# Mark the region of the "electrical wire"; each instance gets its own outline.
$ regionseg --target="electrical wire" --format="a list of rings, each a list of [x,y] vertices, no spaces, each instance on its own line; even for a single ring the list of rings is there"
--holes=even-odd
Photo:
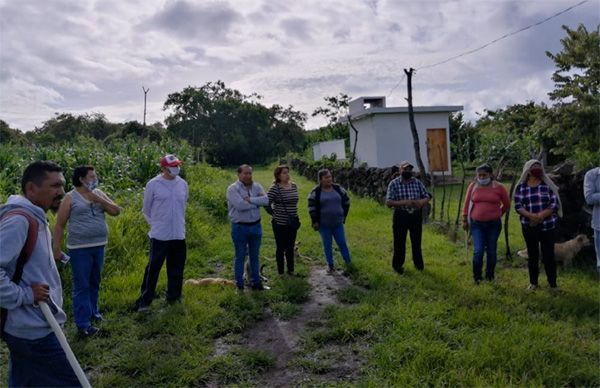
[[[512,32],[505,34],[500,37],[493,40],[481,46],[476,48],[459,54],[438,62],[420,67],[416,70],[423,70],[421,69],[431,68],[442,64],[447,63],[458,58],[466,56],[472,54],[485,48],[495,43],[529,29],[542,24],[567,12],[588,2],[590,0],[584,0],[580,2],[537,22]]]

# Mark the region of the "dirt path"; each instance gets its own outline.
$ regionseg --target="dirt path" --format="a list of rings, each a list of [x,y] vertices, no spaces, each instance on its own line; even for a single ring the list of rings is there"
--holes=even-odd
[[[215,345],[216,355],[222,355],[227,353],[234,347],[243,347],[249,349],[264,351],[276,360],[274,366],[262,374],[255,385],[259,386],[278,387],[291,386],[313,382],[332,382],[351,381],[355,379],[361,362],[357,355],[348,345],[335,345],[327,344],[314,351],[300,353],[302,349],[301,339],[308,326],[313,330],[325,324],[321,319],[324,311],[327,306],[339,303],[335,294],[340,290],[351,285],[351,281],[340,273],[329,275],[324,267],[313,267],[310,273],[309,282],[311,286],[311,291],[309,299],[302,307],[301,312],[288,321],[283,321],[271,316],[259,322],[248,330],[242,333],[241,338],[233,343],[229,343],[226,339],[219,339]]]

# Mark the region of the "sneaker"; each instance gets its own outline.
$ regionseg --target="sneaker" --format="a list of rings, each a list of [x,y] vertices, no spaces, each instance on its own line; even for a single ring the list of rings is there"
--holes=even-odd
[[[400,267],[394,270],[400,275],[404,274],[404,268],[402,267]]]
[[[135,311],[140,312],[146,312],[150,310],[150,306],[146,305],[139,305],[138,307],[137,305],[137,310]]]
[[[329,275],[330,274],[335,274],[336,271],[334,266],[329,266],[327,271]]]
[[[481,281],[480,279],[475,279],[474,282],[475,285],[480,285]]]
[[[104,321],[104,320],[103,316],[99,313],[97,314],[92,316],[92,320],[96,322],[100,322]]]
[[[255,291],[263,291],[265,290],[265,286],[261,283],[256,283],[251,286],[251,289]]]
[[[89,338],[94,336],[101,330],[96,327],[90,325],[85,329],[78,329],[78,336],[82,338]]]
[[[556,286],[550,286],[550,288],[549,288],[552,293],[562,293],[562,289],[560,287]]]
[[[529,284],[527,288],[528,291],[535,291],[538,287],[538,285],[533,284]]]

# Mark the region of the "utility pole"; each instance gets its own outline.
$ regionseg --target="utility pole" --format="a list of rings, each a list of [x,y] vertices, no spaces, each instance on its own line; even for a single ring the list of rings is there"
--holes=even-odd
[[[404,71],[407,77],[407,84],[408,98],[405,99],[408,101],[408,106],[409,120],[411,132],[413,137],[415,154],[416,161],[423,181],[427,185],[428,178],[427,171],[423,163],[420,152],[420,146],[418,134],[414,118],[414,115],[412,99],[412,76],[415,70],[412,68],[408,69],[410,70],[404,69]]]
[[[142,89],[144,93],[144,104],[143,121],[143,126],[146,127],[146,108],[147,94],[149,90],[149,88],[144,88],[146,87],[142,86]]]
[[[351,168],[354,168],[354,166],[356,159],[356,150],[358,138],[358,131],[355,127],[352,122],[351,115],[347,115],[348,122],[355,134],[355,140],[352,153],[351,164]]]

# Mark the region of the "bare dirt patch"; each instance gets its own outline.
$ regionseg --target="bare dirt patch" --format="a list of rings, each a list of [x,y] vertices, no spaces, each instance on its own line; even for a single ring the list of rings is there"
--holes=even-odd
[[[238,347],[268,353],[275,361],[274,366],[264,372],[255,383],[259,386],[279,387],[315,383],[350,382],[356,380],[362,361],[360,357],[361,352],[357,344],[321,344],[318,349],[302,351],[302,338],[309,332],[324,326],[323,314],[326,307],[340,303],[336,296],[337,292],[351,285],[351,281],[340,273],[330,274],[322,267],[312,267],[309,279],[311,287],[310,299],[302,306],[302,310],[290,320],[281,320],[271,315],[240,335],[220,338],[215,343],[215,356],[223,355]]]

